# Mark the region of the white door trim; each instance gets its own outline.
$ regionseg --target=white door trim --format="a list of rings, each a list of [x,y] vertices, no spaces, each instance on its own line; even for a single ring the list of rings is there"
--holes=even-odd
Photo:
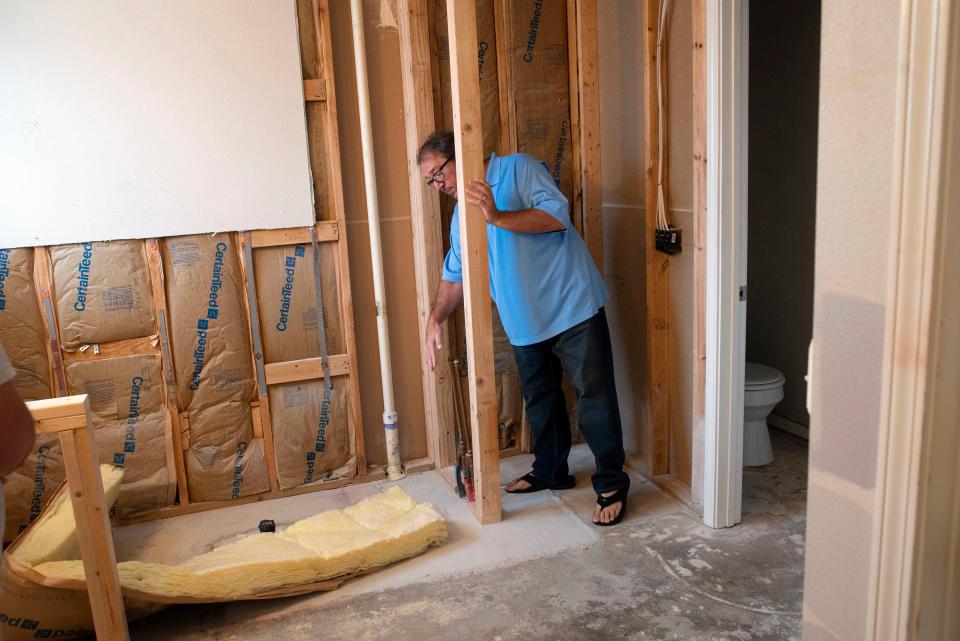
[[[892,232],[884,379],[877,474],[877,497],[871,554],[871,577],[865,637],[882,641],[901,639],[960,639],[960,472],[956,463],[960,458],[960,262],[957,251],[960,240],[960,17],[960,3],[948,0],[904,0],[899,59],[901,74],[898,90],[896,184]]]
[[[708,0],[706,22],[707,99],[706,308],[706,351],[703,500],[705,525],[716,528],[733,526],[740,521],[742,496],[743,403],[746,302],[740,298],[746,287],[747,234],[748,33],[749,2],[745,0]]]

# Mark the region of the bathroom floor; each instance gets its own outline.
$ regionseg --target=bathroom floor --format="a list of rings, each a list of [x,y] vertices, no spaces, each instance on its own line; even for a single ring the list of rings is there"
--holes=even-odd
[[[687,639],[708,640],[799,640],[803,579],[807,454],[806,442],[776,430],[771,430],[776,459],[770,466],[744,469],[743,523],[733,528],[715,531],[704,526],[699,517],[641,477],[633,475],[628,518],[618,527],[596,528],[586,523],[593,498],[589,485],[591,459],[585,446],[576,446],[570,460],[578,487],[568,491],[527,496],[537,499],[482,535],[451,518],[451,538],[466,549],[474,537],[508,533],[511,520],[535,513],[553,519],[558,511],[584,523],[560,532],[581,537],[574,546],[534,559],[481,564],[484,569],[473,569],[453,555],[441,565],[464,563],[463,569],[435,568],[432,579],[413,579],[405,585],[395,577],[417,574],[418,563],[429,563],[430,550],[420,559],[413,559],[344,586],[347,590],[265,602],[176,607],[131,625],[132,637],[139,640],[183,639],[198,640],[308,639],[473,640]],[[528,456],[504,460],[502,482],[527,469]],[[508,554],[512,539],[508,536],[491,555]],[[432,483],[430,476],[418,475],[415,483]],[[560,549],[555,541],[543,540],[545,548]]]

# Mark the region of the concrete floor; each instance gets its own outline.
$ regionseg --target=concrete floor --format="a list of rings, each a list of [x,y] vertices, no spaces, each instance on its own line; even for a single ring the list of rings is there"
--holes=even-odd
[[[329,639],[412,641],[437,640],[604,640],[623,639],[772,640],[799,639],[805,525],[806,443],[772,429],[776,461],[767,467],[744,470],[744,523],[734,528],[716,531],[703,526],[700,519],[648,482],[634,475],[628,518],[616,528],[595,528],[598,535],[588,544],[550,556],[375,592],[315,595],[258,603],[176,607],[131,625],[131,636],[137,640],[186,639],[190,640]],[[570,460],[579,486],[558,494],[564,505],[583,521],[589,519],[593,497],[589,487],[590,459],[581,447]],[[504,464],[506,475],[529,464],[519,457]],[[386,572],[403,572],[403,563]]]

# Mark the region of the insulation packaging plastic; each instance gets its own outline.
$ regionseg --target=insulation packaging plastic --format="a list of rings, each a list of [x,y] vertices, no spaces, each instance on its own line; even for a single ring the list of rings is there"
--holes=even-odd
[[[69,393],[88,395],[94,420],[94,430],[97,456],[100,462],[123,468],[124,478],[115,507],[116,515],[125,516],[173,505],[176,494],[176,485],[172,446],[171,419],[163,398],[163,382],[160,356],[152,354],[67,362],[65,369]]]
[[[551,174],[568,200],[573,203],[572,149],[570,113],[570,89],[566,3],[540,0],[512,0],[510,58],[519,152],[527,153],[547,164]]]
[[[328,415],[321,418],[323,381],[317,380],[288,383],[270,386],[269,391],[270,408],[280,486],[285,489],[325,479],[346,477],[352,475],[355,465],[347,405],[348,388],[346,378],[334,379],[334,383]]]
[[[354,446],[349,422],[347,381],[334,378],[329,407],[323,412],[323,380],[313,380],[269,386],[269,404],[280,488],[285,489],[318,481],[351,476],[355,467]],[[320,338],[316,305],[314,250],[311,244],[257,248],[253,252],[263,349],[266,363],[275,363],[321,356]],[[345,350],[336,306],[337,294],[333,247],[320,244],[324,331],[328,354],[340,354]]]
[[[86,344],[96,344],[154,335],[157,331],[145,251],[143,241],[129,240],[56,246],[49,248],[53,271],[53,298],[55,303],[62,347],[68,350],[74,350]]]
[[[262,438],[254,438],[250,404],[255,399],[256,389],[244,300],[244,279],[233,234],[207,234],[164,239],[161,244],[179,411],[188,413],[188,428],[184,432],[188,489],[192,501],[222,500],[269,490]]]
[[[34,284],[34,250],[29,248],[15,249],[0,249],[0,342],[16,371],[16,388],[24,400],[37,400],[53,396],[51,385],[46,333]],[[21,467],[8,477],[4,490],[6,498],[6,528],[3,534],[3,541],[10,541],[36,517],[64,477],[59,445],[54,435],[40,435],[33,450]]]

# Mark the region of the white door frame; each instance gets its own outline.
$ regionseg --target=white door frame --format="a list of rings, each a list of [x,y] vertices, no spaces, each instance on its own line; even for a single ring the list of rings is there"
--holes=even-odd
[[[706,364],[705,387],[703,504],[705,525],[716,528],[734,526],[741,518],[742,486],[744,367],[746,323],[748,67],[749,0],[707,0],[706,35],[707,92],[706,311]]]
[[[949,0],[904,0],[899,48],[900,70],[896,131],[895,196],[891,225],[890,282],[888,290],[883,384],[868,609],[864,638],[886,641],[901,639],[960,639],[960,460],[960,267],[960,135],[960,3]]]

